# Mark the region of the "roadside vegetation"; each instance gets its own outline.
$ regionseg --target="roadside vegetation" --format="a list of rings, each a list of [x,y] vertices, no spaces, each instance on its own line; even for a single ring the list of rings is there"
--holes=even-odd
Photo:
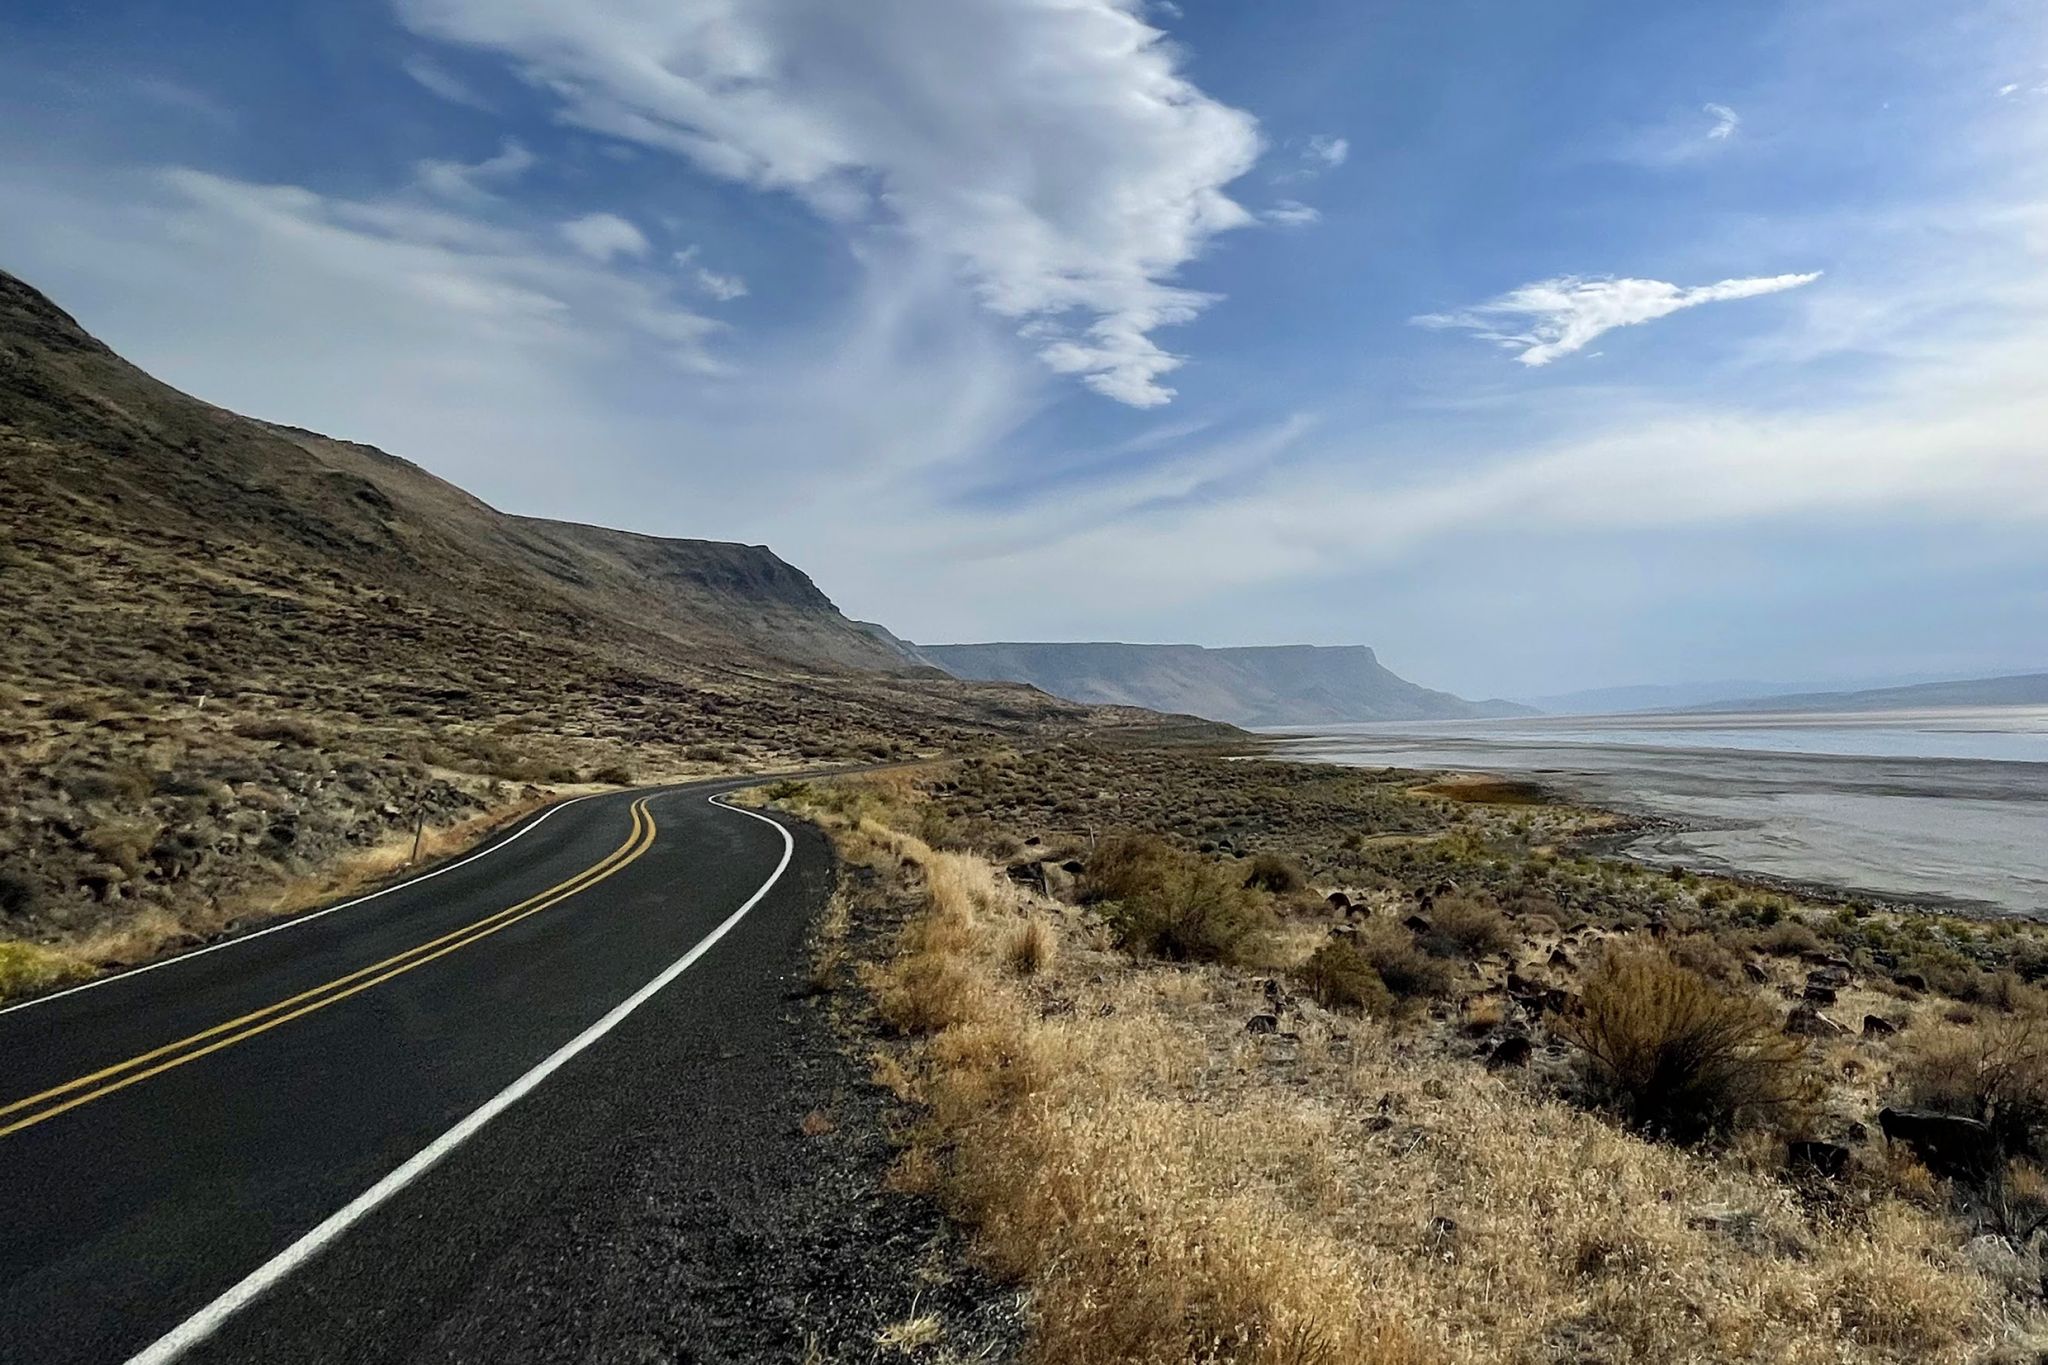
[[[1225,760],[1195,752],[1073,745],[825,783],[785,784],[777,799],[832,830],[849,869],[827,983],[868,1001],[874,1075],[904,1106],[894,1188],[937,1196],[971,1230],[986,1267],[1031,1292],[1034,1362],[1798,1361],[2038,1361],[2047,1350],[2048,1016],[2038,929],[1794,898],[1709,878],[1632,867],[1586,849],[1612,819],[1511,790],[1478,802],[1404,775]]]
[[[485,699],[466,691],[414,691],[336,676],[330,684],[283,689],[260,681],[215,693],[77,686],[0,686],[0,893],[0,999],[202,941],[239,922],[295,911],[391,876],[409,862],[419,828],[422,857],[441,857],[555,796],[580,790],[820,762],[854,762],[909,755],[909,747],[870,732],[817,730],[800,742],[790,721],[747,708],[727,715],[714,698],[693,693],[688,703],[610,692]]]

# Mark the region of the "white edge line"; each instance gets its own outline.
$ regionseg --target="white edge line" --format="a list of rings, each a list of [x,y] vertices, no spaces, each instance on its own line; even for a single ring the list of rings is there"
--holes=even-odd
[[[0,1015],[40,1005],[93,988],[128,979],[162,968],[188,962],[209,954],[321,919],[325,916],[409,888],[502,850],[565,808],[607,793],[591,793],[556,804],[509,836],[464,858],[378,890],[321,910],[287,917],[269,927],[222,940],[211,945],[101,977],[0,1008]]]
[[[353,1200],[130,1360],[127,1365],[165,1365],[210,1336],[229,1318],[308,1261],[376,1207],[398,1193],[581,1052],[595,1043],[693,964],[756,906],[778,882],[793,857],[794,841],[784,825],[745,808],[726,805],[713,794],[709,803],[761,820],[779,832],[785,848],[775,870],[753,895],[685,954],[608,1013]]]

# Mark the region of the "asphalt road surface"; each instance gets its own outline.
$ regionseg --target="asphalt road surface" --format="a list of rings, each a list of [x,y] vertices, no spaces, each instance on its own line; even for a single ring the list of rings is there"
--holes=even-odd
[[[773,1065],[734,1060],[751,1018],[780,1010],[805,924],[830,887],[830,851],[817,833],[713,802],[731,782],[595,796],[554,807],[502,833],[476,852],[386,892],[157,965],[0,1011],[0,1361],[450,1359],[515,1318],[526,1324],[478,1358],[562,1357],[540,1341],[588,1341],[577,1325],[545,1322],[532,1284],[485,1283],[543,1215],[553,1218],[553,1275],[576,1258],[570,1226],[587,1188],[614,1178],[655,1111],[664,1142],[715,1144],[722,1094],[692,1095],[693,1083],[715,1072],[729,1091]]]

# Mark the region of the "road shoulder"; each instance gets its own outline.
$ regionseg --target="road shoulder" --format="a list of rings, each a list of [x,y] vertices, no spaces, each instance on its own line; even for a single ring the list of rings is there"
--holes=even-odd
[[[810,990],[815,933],[836,876],[828,842],[810,826],[792,827],[799,846],[790,877],[702,963],[590,1053],[197,1352],[193,1360],[250,1360],[289,1347],[295,1359],[456,1362],[673,1360],[699,1362],[872,1360],[884,1335],[930,1318],[940,1331],[910,1330],[900,1360],[1002,1359],[1019,1336],[1016,1297],[967,1268],[963,1240],[929,1199],[887,1192],[889,1096],[869,1079],[855,993]]]

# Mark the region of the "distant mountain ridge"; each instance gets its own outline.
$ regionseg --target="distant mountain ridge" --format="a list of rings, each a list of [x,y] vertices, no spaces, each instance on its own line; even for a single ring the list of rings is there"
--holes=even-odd
[[[918,656],[963,679],[1024,682],[1071,701],[1143,707],[1243,725],[1311,725],[1393,720],[1459,719],[1528,714],[1532,709],[1506,701],[1473,702],[1409,682],[1383,667],[1370,647],[1302,645],[1222,648],[1183,644],[1007,642],[910,646]]]
[[[1685,713],[1872,711],[1940,707],[2030,705],[2048,705],[2048,672],[1838,692],[1813,692],[1749,698],[1683,708]]]
[[[1726,680],[1695,683],[1626,685],[1584,689],[1572,692],[1519,698],[1546,715],[1612,715],[1727,704],[1761,696],[1789,693],[1797,689],[1794,685],[1745,680]]]

